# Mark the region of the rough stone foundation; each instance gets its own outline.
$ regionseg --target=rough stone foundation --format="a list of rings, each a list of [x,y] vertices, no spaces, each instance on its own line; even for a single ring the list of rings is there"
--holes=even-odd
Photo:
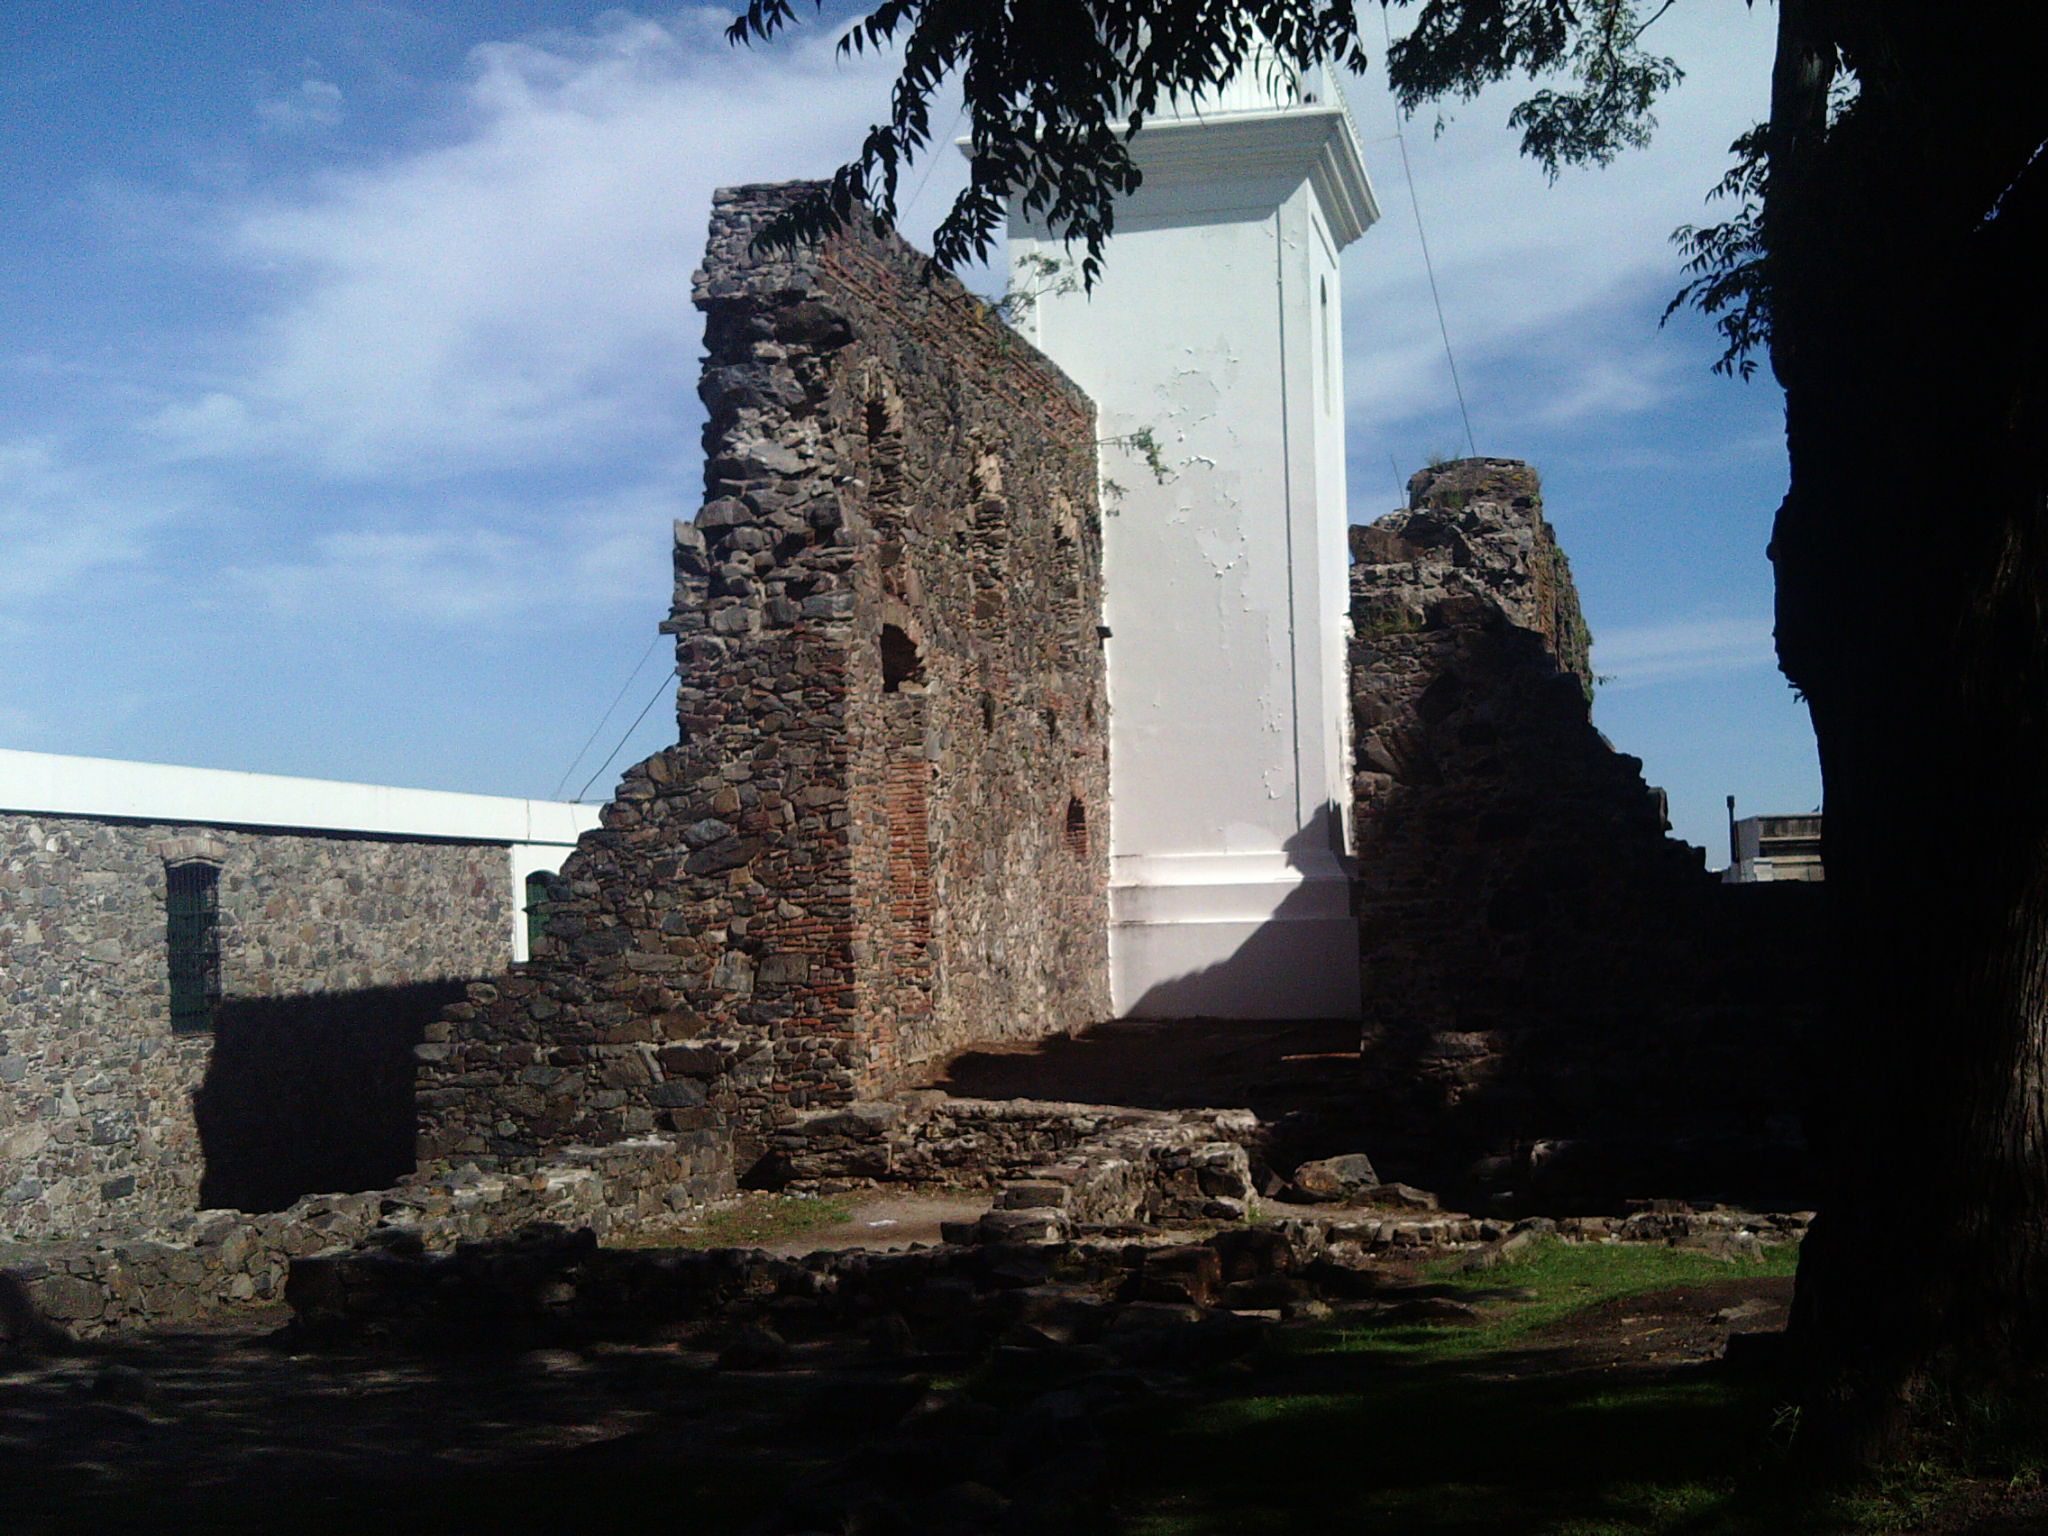
[[[992,1216],[984,1221],[980,1237],[1063,1234],[1075,1224],[1242,1219],[1253,1194],[1248,1148],[1259,1143],[1262,1128],[1251,1111],[1237,1109],[1150,1110],[1030,1100],[974,1101],[924,1091],[813,1116],[778,1132],[760,1169],[787,1186],[831,1190],[858,1182],[999,1188]]]
[[[1327,1316],[1329,1300],[1344,1301],[1356,1322],[1471,1321],[1476,1309],[1382,1271],[1380,1260],[1462,1253],[1467,1268],[1486,1269],[1542,1240],[1671,1245],[1736,1258],[1800,1237],[1810,1216],[1719,1210],[1648,1211],[1596,1224],[1534,1219],[1511,1224],[1448,1213],[1431,1220],[1383,1219],[1366,1212],[1221,1231],[1201,1241],[1155,1232],[1147,1240],[1016,1242],[892,1252],[822,1252],[796,1260],[754,1250],[606,1250],[585,1234],[540,1230],[511,1241],[436,1256],[364,1250],[296,1262],[289,1287],[295,1327],[303,1341],[326,1345],[392,1343],[428,1349],[509,1348],[655,1336],[726,1345],[725,1366],[755,1368],[779,1363],[787,1341],[859,1330],[893,1343],[897,1354],[979,1355],[991,1371],[1017,1366],[1019,1350],[1043,1351],[1060,1342],[1131,1340],[1136,1354],[1169,1358],[1190,1346],[1190,1324],[1223,1337],[1288,1315]],[[1019,1330],[1019,1323],[1048,1329],[1039,1339]],[[1132,1335],[1177,1333],[1176,1342]]]

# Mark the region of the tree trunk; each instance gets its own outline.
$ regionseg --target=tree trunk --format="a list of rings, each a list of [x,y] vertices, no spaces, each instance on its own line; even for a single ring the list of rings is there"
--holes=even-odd
[[[2048,434],[2048,307],[2048,155],[2029,161],[2048,133],[2048,104],[2027,76],[2042,54],[2043,20],[2012,0],[1957,9],[1885,0],[1782,0],[1766,223],[1775,369],[1786,389],[1791,485],[1774,533],[1780,662],[1811,707],[1826,794],[1825,859],[1837,920],[1831,1014],[1813,1128],[1828,1180],[1820,1216],[1802,1256],[1793,1324],[1805,1381],[1801,1434],[1809,1450],[1836,1464],[1879,1462],[1977,1407],[1996,1414],[2048,1383]],[[1829,114],[1828,91],[1838,57],[1862,86],[1854,106]]]

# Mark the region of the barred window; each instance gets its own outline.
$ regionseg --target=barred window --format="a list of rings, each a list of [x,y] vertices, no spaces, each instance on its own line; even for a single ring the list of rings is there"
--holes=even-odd
[[[544,871],[535,871],[527,875],[524,883],[526,934],[529,955],[534,954],[546,928],[546,916],[544,904],[550,897],[550,876]]]
[[[174,1033],[202,1033],[212,1029],[221,994],[221,964],[219,931],[218,866],[196,860],[167,866],[167,936],[171,1022]]]

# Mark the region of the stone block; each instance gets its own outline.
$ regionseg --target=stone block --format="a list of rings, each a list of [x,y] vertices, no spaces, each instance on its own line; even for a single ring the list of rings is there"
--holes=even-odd
[[[995,1203],[996,1209],[1067,1209],[1072,1196],[1072,1190],[1068,1184],[1058,1181],[1028,1180],[1011,1182],[998,1191]]]
[[[1216,1304],[1223,1286],[1221,1259],[1216,1249],[1207,1245],[1192,1244],[1152,1250],[1145,1255],[1143,1265],[1137,1277],[1137,1296],[1144,1300],[1206,1307]]]
[[[1369,1157],[1360,1152],[1305,1163],[1296,1168],[1292,1177],[1292,1190],[1297,1198],[1309,1201],[1336,1202],[1353,1200],[1380,1183]]]

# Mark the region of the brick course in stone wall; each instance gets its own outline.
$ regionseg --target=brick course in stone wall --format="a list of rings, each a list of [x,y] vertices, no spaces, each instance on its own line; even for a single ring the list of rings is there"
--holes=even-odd
[[[173,1034],[169,1012],[164,856],[202,845],[217,857],[222,990],[225,1003],[342,993],[490,974],[506,960],[511,920],[507,852],[503,847],[142,824],[76,817],[5,814],[0,818],[0,1233],[26,1238],[110,1230],[141,1234],[198,1205],[205,1160],[193,1103],[208,1077],[215,1041],[211,1034]]]
[[[719,193],[696,300],[706,313],[706,505],[676,536],[679,745],[638,765],[562,873],[532,964],[475,991],[429,1042],[422,1070],[422,1135],[438,1157],[522,1156],[553,1145],[726,1122],[750,1155],[792,1116],[885,1088],[915,1064],[971,1040],[1050,1034],[1107,1014],[1106,856],[1069,827],[1107,821],[1106,698],[1099,638],[1100,546],[1092,407],[1069,382],[979,303],[901,243],[861,229],[792,253],[758,255],[749,242],[791,189],[757,186]]]

